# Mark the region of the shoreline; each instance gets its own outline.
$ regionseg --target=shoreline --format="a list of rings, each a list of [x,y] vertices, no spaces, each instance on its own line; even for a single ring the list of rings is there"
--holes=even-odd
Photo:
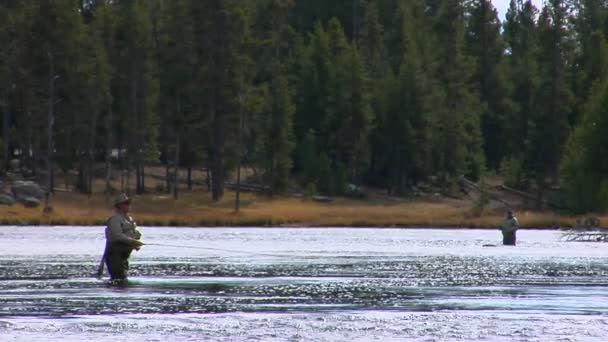
[[[350,224],[342,225],[320,224],[308,224],[304,223],[292,224],[262,224],[242,222],[235,224],[231,222],[215,222],[212,224],[194,224],[182,223],[177,225],[171,224],[149,224],[145,221],[140,221],[137,226],[142,227],[189,228],[261,228],[284,229],[317,229],[321,228],[334,229],[384,229],[388,230],[395,229],[414,229],[437,230],[453,229],[454,230],[499,230],[498,225],[494,226],[481,226],[461,224],[451,225],[435,225],[415,224],[399,225],[401,224],[381,225],[364,225]],[[24,219],[19,219],[13,222],[2,219],[0,219],[0,228],[13,227],[69,227],[73,226],[82,227],[105,227],[105,223],[99,223],[87,221],[80,222],[76,221],[69,222],[49,220],[39,220],[35,219],[31,221]],[[571,226],[521,226],[518,230],[558,230],[583,229]],[[597,229],[606,229],[601,226]],[[135,215],[133,219],[138,219]]]
[[[241,195],[241,209],[238,213],[233,210],[234,194],[229,192],[220,202],[212,202],[206,192],[183,192],[178,201],[165,194],[151,193],[134,197],[132,204],[132,216],[139,226],[158,227],[232,227],[299,228],[366,228],[391,229],[497,229],[504,217],[504,207],[485,208],[481,213],[473,207],[471,201],[454,199],[409,199],[381,198],[361,200],[337,197],[332,203],[321,203],[301,198],[285,197],[267,197],[249,193]],[[105,203],[105,198],[101,193],[90,196],[68,192],[56,193],[53,202],[53,213],[44,215],[41,208],[26,208],[18,204],[8,207],[0,207],[0,226],[104,226],[113,209]],[[593,215],[579,216],[565,215],[550,211],[535,211],[517,207],[515,213],[519,220],[522,229],[555,230],[577,228],[577,220]],[[608,215],[598,217],[601,227],[608,227]]]

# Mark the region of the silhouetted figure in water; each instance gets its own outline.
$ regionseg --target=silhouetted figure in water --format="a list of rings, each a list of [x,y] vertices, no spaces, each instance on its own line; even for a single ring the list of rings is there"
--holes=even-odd
[[[140,240],[141,234],[137,229],[136,224],[128,214],[130,209],[130,200],[126,194],[120,194],[115,200],[114,204],[115,208],[115,212],[108,220],[105,232],[106,238],[106,245],[104,255],[104,260],[110,274],[112,282],[126,282],[129,265],[128,260],[133,249],[138,250],[143,244]]]
[[[511,210],[508,210],[506,217],[502,224],[500,228],[503,236],[503,245],[509,245],[513,246],[516,245],[516,234],[518,227],[519,229],[519,224],[517,218],[513,214]]]

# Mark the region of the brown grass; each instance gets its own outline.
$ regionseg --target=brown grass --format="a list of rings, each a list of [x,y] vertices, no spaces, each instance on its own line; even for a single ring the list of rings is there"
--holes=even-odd
[[[135,197],[132,204],[132,215],[140,225],[153,226],[342,226],[369,227],[495,227],[501,222],[504,213],[500,210],[487,210],[479,216],[473,214],[471,204],[465,201],[453,200],[423,200],[411,201],[391,199],[371,199],[367,200],[337,199],[330,203],[320,203],[300,198],[286,197],[270,198],[247,193],[241,194],[241,209],[239,213],[234,212],[234,192],[227,192],[223,199],[216,203],[210,200],[210,194],[201,190],[182,193],[177,201],[167,194],[154,193]],[[71,192],[58,192],[54,198],[54,211],[49,215],[44,215],[41,208],[25,208],[20,205],[9,207],[0,207],[0,225],[103,225],[112,210],[101,193],[91,197]],[[516,213],[523,227],[542,228],[568,227],[574,225],[576,217],[560,215],[548,212],[523,211]],[[608,216],[600,217],[603,226],[608,225]]]

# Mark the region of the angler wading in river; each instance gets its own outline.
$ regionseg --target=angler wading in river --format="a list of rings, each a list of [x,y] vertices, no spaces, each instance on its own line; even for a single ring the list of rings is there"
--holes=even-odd
[[[502,224],[500,228],[503,236],[503,245],[512,245],[512,246],[516,245],[516,234],[518,227],[519,229],[519,224],[517,218],[513,214],[511,210],[508,210],[506,217]]]
[[[130,200],[126,194],[121,194],[116,197],[114,203],[115,213],[108,219],[105,231],[106,240],[106,244],[101,264],[98,270],[98,277],[102,277],[104,263],[107,266],[112,282],[126,282],[127,276],[129,265],[128,260],[132,251],[140,249],[143,244],[140,240],[141,234],[137,229],[136,224],[128,214],[130,209]]]

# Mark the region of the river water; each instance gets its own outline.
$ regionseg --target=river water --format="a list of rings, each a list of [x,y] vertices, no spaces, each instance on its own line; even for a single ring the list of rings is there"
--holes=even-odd
[[[599,243],[562,242],[558,231],[523,230],[518,233],[518,247],[481,247],[485,244],[499,244],[500,232],[491,230],[380,229],[186,228],[141,228],[146,243],[191,247],[145,246],[131,257],[130,286],[114,287],[93,277],[100,259],[104,244],[102,227],[0,227],[0,341],[294,341],[605,341],[608,329],[608,244]]]

